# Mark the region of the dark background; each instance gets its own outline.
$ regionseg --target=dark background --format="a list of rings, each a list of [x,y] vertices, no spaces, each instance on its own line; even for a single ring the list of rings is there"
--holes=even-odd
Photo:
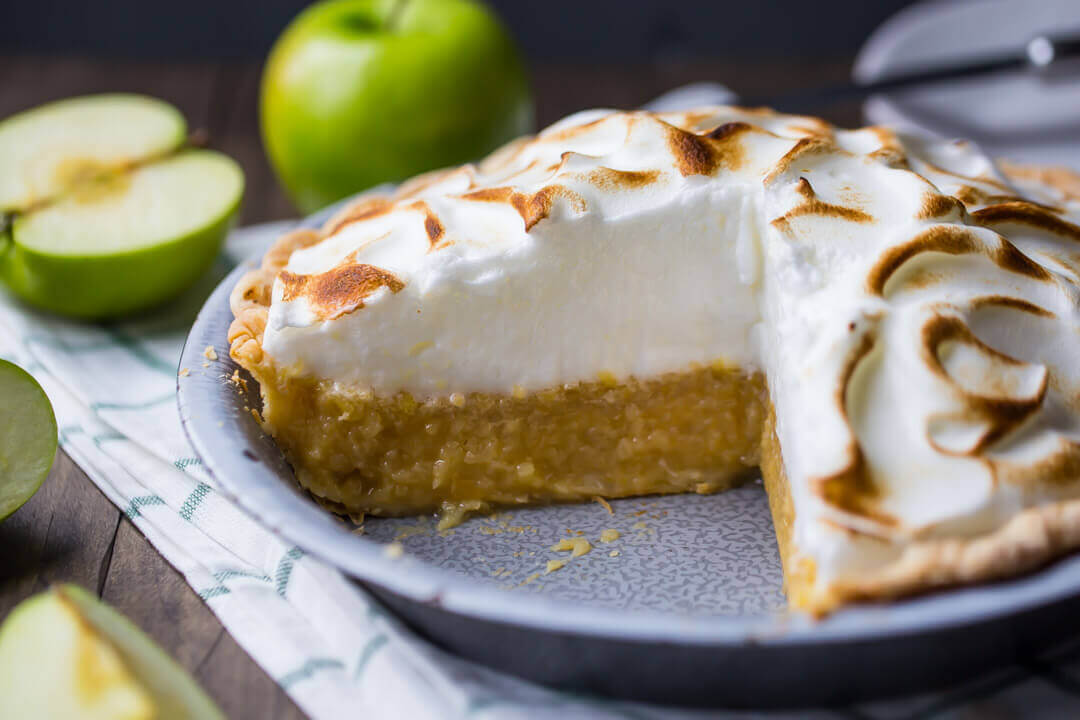
[[[671,59],[714,58],[736,59],[851,58],[874,27],[912,0],[489,0],[510,28],[532,63],[572,60],[599,62],[660,61]],[[303,0],[1,0],[0,5],[0,53],[34,53],[126,58],[181,59],[262,58],[279,32],[308,3]]]

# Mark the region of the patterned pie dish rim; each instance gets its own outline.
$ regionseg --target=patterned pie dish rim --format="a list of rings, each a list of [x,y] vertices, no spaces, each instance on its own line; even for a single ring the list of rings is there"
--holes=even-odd
[[[470,581],[467,577],[409,555],[392,556],[383,544],[355,533],[314,501],[296,483],[280,451],[250,413],[250,402],[257,402],[257,384],[229,357],[226,331],[233,318],[228,298],[239,277],[258,265],[262,254],[237,265],[206,300],[189,332],[179,364],[182,368],[203,361],[206,346],[214,346],[226,377],[237,371],[249,381],[247,398],[218,373],[192,374],[176,387],[181,424],[205,468],[227,497],[272,532],[353,578],[383,588],[407,600],[492,623],[509,624],[547,632],[631,641],[731,647],[750,645],[790,646],[875,641],[998,620],[1050,605],[1080,593],[1080,554],[1067,555],[1033,572],[1002,581],[945,590],[889,603],[848,606],[820,619],[789,611],[743,615],[707,615],[645,610],[614,611],[606,607],[584,605],[537,594],[512,593]],[[368,194],[385,193],[390,187],[384,185],[325,209],[301,221],[296,228],[318,228],[342,206]]]

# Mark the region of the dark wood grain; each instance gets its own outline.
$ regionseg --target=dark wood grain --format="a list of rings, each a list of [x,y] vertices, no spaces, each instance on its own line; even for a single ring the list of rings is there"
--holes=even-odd
[[[191,672],[231,718],[300,718],[304,715],[223,629],[209,609],[132,525],[61,451],[45,485],[26,505],[0,526],[0,617],[18,602],[56,582],[74,582],[94,591],[126,614]],[[0,59],[0,118],[47,101],[75,95],[113,91],[141,92],[161,97],[180,107],[193,129],[206,129],[212,146],[233,156],[244,168],[247,183],[242,222],[249,223],[289,217],[295,213],[274,178],[259,139],[257,116],[259,65],[247,63],[137,63],[103,60],[18,57]],[[550,66],[534,71],[538,123],[543,126],[573,111],[589,107],[635,107],[674,85],[704,80],[720,81],[746,93],[758,94],[842,80],[849,72],[845,63],[777,63],[673,62],[648,66]],[[857,105],[823,108],[822,115],[839,124],[854,125],[860,119]]]
[[[50,475],[40,489],[26,504],[0,525],[0,544],[4,557],[0,565],[0,616],[5,615],[21,599],[45,589],[54,582],[74,582],[96,592],[105,583],[121,514],[64,453],[60,451]]]

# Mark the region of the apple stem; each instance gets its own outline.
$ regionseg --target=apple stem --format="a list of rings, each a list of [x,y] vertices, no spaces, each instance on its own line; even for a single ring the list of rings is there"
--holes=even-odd
[[[186,147],[205,148],[209,143],[209,134],[207,130],[203,128],[198,128],[189,135]]]
[[[397,0],[392,7],[386,21],[385,25],[388,30],[394,31],[400,18],[402,11],[409,0]]]

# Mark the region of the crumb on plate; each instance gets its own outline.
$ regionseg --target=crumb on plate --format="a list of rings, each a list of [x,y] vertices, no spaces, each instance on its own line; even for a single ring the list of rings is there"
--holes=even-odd
[[[617,540],[622,536],[619,530],[612,528],[607,528],[602,531],[600,537],[600,541],[604,543],[609,543]]]
[[[584,555],[591,551],[592,546],[588,539],[583,537],[563,538],[557,544],[551,547],[551,550],[557,552],[571,552],[571,557],[576,558]]]
[[[557,571],[561,569],[567,564],[568,560],[551,560],[547,562],[546,568],[544,573],[545,575]]]

